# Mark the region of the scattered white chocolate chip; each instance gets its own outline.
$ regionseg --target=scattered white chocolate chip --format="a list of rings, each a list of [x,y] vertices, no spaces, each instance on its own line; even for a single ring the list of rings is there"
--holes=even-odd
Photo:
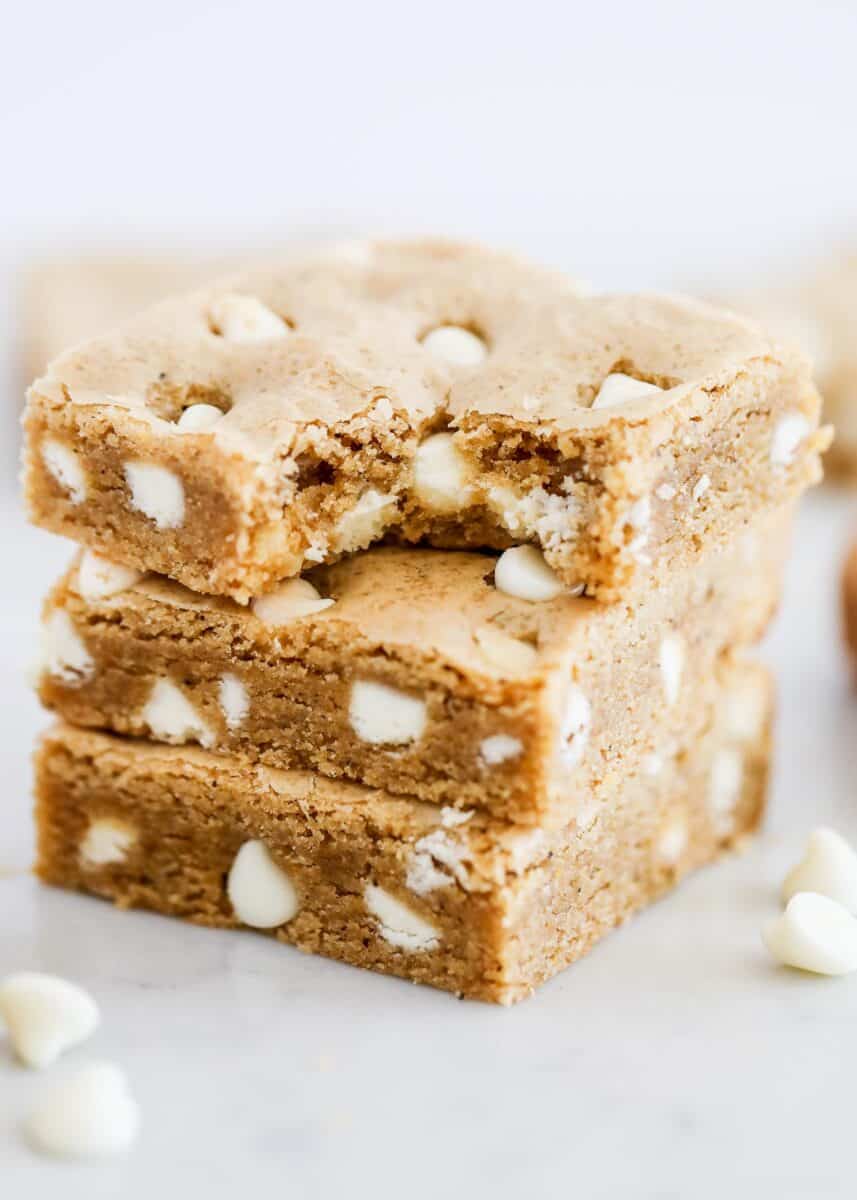
[[[792,463],[801,443],[811,431],[811,425],[806,416],[800,412],[790,412],[781,417],[773,430],[770,446],[770,460],[773,466],[786,467]]]
[[[143,572],[111,561],[95,551],[88,549],[83,552],[77,571],[77,590],[81,597],[87,600],[106,598],[124,591],[136,585],[143,578]]]
[[[826,896],[808,892],[799,892],[789,900],[784,913],[767,924],[763,930],[763,941],[772,956],[781,964],[820,974],[835,976],[849,973],[857,969],[857,920],[843,906]]]
[[[274,862],[262,840],[244,842],[237,853],[229,872],[227,883],[227,893],[236,917],[242,924],[256,928],[273,928],[289,922],[298,913],[299,905],[297,892],[287,873]]]
[[[706,474],[702,474],[699,478],[692,489],[691,496],[693,502],[697,503],[706,493],[710,489],[711,483],[710,477]]]
[[[197,403],[191,405],[182,412],[176,423],[176,428],[183,432],[206,432],[211,430],[222,418],[224,414],[221,409],[214,405],[206,403]]]
[[[123,822],[111,817],[92,819],[78,851],[83,867],[96,867],[123,862],[137,838],[137,833],[132,827]]]
[[[270,625],[280,625],[299,618],[323,611],[334,604],[334,599],[323,598],[314,586],[307,580],[295,578],[283,582],[276,590],[254,599],[251,603],[252,610],[259,619]]]
[[[48,439],[41,444],[41,455],[46,468],[55,480],[68,494],[70,500],[75,504],[81,503],[86,499],[87,491],[86,473],[78,456],[71,448],[56,440]]]
[[[438,358],[453,366],[468,367],[479,365],[486,357],[487,349],[482,339],[467,329],[452,325],[445,325],[433,329],[422,340],[423,346]]]
[[[469,822],[475,814],[475,810],[462,810],[447,806],[441,808],[440,815],[441,825],[446,828],[456,828]]]
[[[376,885],[367,884],[364,893],[366,903],[369,910],[378,921],[380,934],[389,943],[395,947],[411,951],[426,951],[436,949],[439,944],[439,934],[436,927],[418,915],[384,889]]]
[[[728,736],[740,742],[748,742],[756,740],[761,734],[766,722],[768,705],[766,690],[754,680],[749,680],[736,686],[727,693],[724,703],[725,728]]]
[[[416,842],[413,855],[409,863],[406,881],[408,888],[421,896],[433,890],[451,885],[455,880],[467,891],[469,887],[469,872],[464,862],[470,854],[467,845],[452,838],[445,829],[436,829]]]
[[[680,692],[685,656],[684,642],[680,635],[673,633],[668,633],[663,639],[660,646],[659,659],[661,676],[664,695],[668,706],[672,707],[677,702]]]
[[[490,625],[483,625],[474,630],[473,637],[479,649],[491,666],[499,670],[516,674],[530,671],[535,667],[538,657],[538,649],[529,643],[504,633]]]
[[[36,1149],[55,1156],[69,1158],[107,1157],[127,1151],[138,1135],[140,1123],[139,1109],[129,1090],[125,1075],[116,1065],[106,1062],[94,1062],[81,1067],[54,1085],[33,1111],[27,1123],[28,1136]]]
[[[95,663],[78,633],[68,613],[62,609],[54,609],[44,622],[41,633],[40,662],[42,669],[68,686],[80,685],[95,672]]]
[[[159,530],[178,528],[183,523],[185,512],[184,486],[177,475],[167,468],[154,464],[138,462],[129,462],[124,465],[124,473],[129,490],[131,507],[151,519]]]
[[[397,497],[391,493],[381,493],[374,489],[368,489],[358,500],[353,507],[342,515],[336,525],[334,541],[334,547],[337,552],[346,552],[368,547],[370,543],[380,537],[391,521],[397,509]]]
[[[349,718],[351,726],[362,741],[373,744],[404,745],[418,740],[423,734],[426,723],[426,705],[424,701],[385,684],[358,680],[352,685],[349,706]]]
[[[232,342],[247,343],[273,340],[285,337],[289,331],[287,324],[268,307],[255,297],[236,293],[222,295],[210,305],[209,316],[217,334]]]
[[[523,744],[518,738],[505,734],[496,734],[483,739],[479,748],[479,755],[483,763],[489,766],[494,766],[515,758],[519,756],[523,749]]]
[[[659,499],[666,502],[672,500],[677,494],[676,489],[672,484],[665,483],[658,486],[655,490],[655,496]]]
[[[742,751],[733,748],[722,748],[715,754],[711,765],[708,795],[709,808],[718,832],[725,833],[732,827],[735,808],[740,798],[743,782],[744,767]]]
[[[248,715],[250,707],[249,695],[243,681],[233,673],[227,673],[222,676],[219,685],[219,700],[227,727],[231,730],[238,729]]]
[[[669,865],[675,865],[680,859],[686,848],[688,841],[688,830],[686,818],[680,814],[673,814],[665,823],[658,837],[656,852],[659,859]]]
[[[645,496],[638,499],[628,510],[625,517],[625,522],[635,533],[628,546],[629,551],[637,561],[644,564],[651,560],[643,553],[650,537],[651,511],[651,500],[649,496]]]
[[[788,874],[783,882],[782,895],[784,903],[800,892],[811,892],[821,894],[837,902],[857,917],[857,854],[847,841],[832,829],[822,827],[814,830],[810,836],[802,859]]]
[[[170,679],[160,678],[155,682],[148,700],[140,713],[141,720],[146,723],[155,738],[172,743],[180,743],[192,740],[198,741],[204,747],[211,747],[215,741],[213,732],[181,690]]]
[[[99,1024],[99,1011],[93,999],[83,988],[62,978],[37,972],[19,972],[6,977],[0,984],[0,1018],[5,1025],[15,1054],[27,1066],[40,1069],[51,1064],[66,1050],[90,1037]]]
[[[615,372],[607,376],[603,382],[592,404],[592,409],[600,409],[625,404],[664,391],[660,387],[619,372]]]
[[[535,602],[555,599],[566,590],[565,585],[547,564],[540,549],[530,544],[505,550],[495,564],[494,581],[498,590],[513,597]]]
[[[582,759],[588,739],[591,725],[591,708],[587,697],[577,685],[571,685],[567,694],[565,712],[559,734],[559,757],[564,766],[568,769],[575,767]]]
[[[437,433],[425,439],[417,448],[414,460],[414,494],[429,508],[438,511],[452,511],[460,507],[466,499],[468,491],[467,482],[468,464],[455,444],[453,435],[449,433]]]

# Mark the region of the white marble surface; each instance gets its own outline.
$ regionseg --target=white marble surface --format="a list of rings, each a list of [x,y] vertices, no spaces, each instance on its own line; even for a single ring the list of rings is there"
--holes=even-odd
[[[0,653],[6,697],[0,740],[5,785],[5,817],[0,834],[0,971],[35,967],[69,976],[89,986],[104,1008],[102,1030],[53,1069],[55,1075],[92,1056],[123,1063],[142,1106],[144,1123],[138,1147],[123,1161],[86,1166],[40,1161],[21,1140],[20,1120],[51,1077],[16,1068],[0,1038],[0,1196],[69,1198],[260,1195],[263,1188],[289,1197],[558,1196],[619,1200],[751,1196],[835,1198],[855,1195],[853,1075],[857,1066],[857,979],[812,979],[773,968],[760,946],[759,926],[775,910],[778,881],[811,826],[824,820],[857,839],[857,698],[849,692],[838,627],[838,567],[851,525],[857,528],[857,501],[840,494],[812,496],[801,516],[784,609],[763,651],[779,675],[778,757],[770,820],[764,835],[747,855],[696,876],[675,894],[602,943],[595,952],[518,1009],[494,1009],[306,957],[254,935],[206,931],[42,889],[29,880],[28,755],[41,718],[22,681],[40,595],[68,555],[65,546],[28,530],[5,508],[5,589]]]

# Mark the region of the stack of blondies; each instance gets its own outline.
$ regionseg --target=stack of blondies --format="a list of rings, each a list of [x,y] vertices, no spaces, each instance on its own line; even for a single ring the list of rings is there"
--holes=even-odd
[[[39,696],[63,721],[45,735],[37,755],[38,872],[45,881],[209,925],[263,929],[302,949],[483,999],[512,1003],[581,955],[604,933],[754,829],[762,812],[770,746],[771,688],[766,672],[746,658],[777,604],[794,500],[816,479],[827,439],[806,361],[747,321],[697,303],[656,296],[581,295],[564,277],[485,250],[437,242],[354,244],[245,275],[160,305],[120,329],[64,354],[30,390],[26,492],[33,521],[84,546],[46,602]]]

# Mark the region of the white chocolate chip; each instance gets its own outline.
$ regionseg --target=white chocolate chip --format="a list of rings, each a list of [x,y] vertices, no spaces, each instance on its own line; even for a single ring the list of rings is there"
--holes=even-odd
[[[237,853],[229,872],[227,883],[227,894],[236,917],[242,924],[256,928],[273,928],[291,921],[300,909],[296,888],[286,872],[274,862],[262,840],[244,842]]]
[[[655,490],[655,496],[659,499],[666,502],[672,500],[676,495],[676,489],[672,484],[665,483],[658,486]]]
[[[831,829],[822,827],[817,829],[810,835],[803,858],[786,876],[782,890],[782,896],[784,903],[800,892],[813,892],[826,896],[840,904],[857,916],[857,854],[843,837]]]
[[[641,768],[643,772],[647,777],[654,778],[660,774],[664,766],[664,760],[662,756],[656,753],[650,753],[644,757],[641,764]]]
[[[567,694],[565,712],[559,735],[559,757],[565,768],[570,769],[576,766],[582,759],[589,736],[592,716],[589,701],[581,689],[575,685],[571,685]]]
[[[391,521],[397,509],[397,499],[393,493],[381,493],[374,489],[369,489],[358,500],[352,508],[340,517],[335,530],[334,547],[337,552],[347,552],[365,548],[373,541],[380,537]]]
[[[224,414],[217,406],[206,403],[198,403],[189,406],[181,414],[176,424],[177,429],[183,432],[206,432],[211,430],[222,418]]]
[[[532,644],[506,634],[490,625],[483,625],[474,630],[473,635],[474,640],[482,654],[492,667],[500,671],[516,674],[528,672],[534,669],[538,658],[538,650]]]
[[[94,673],[95,663],[78,633],[68,613],[62,609],[57,609],[50,613],[42,627],[40,653],[40,667],[67,686],[79,686]]]
[[[139,1109],[129,1090],[125,1075],[117,1066],[106,1062],[96,1062],[85,1065],[55,1084],[34,1110],[27,1123],[27,1133],[35,1149],[62,1158],[87,1158],[106,1157],[127,1151],[138,1135],[140,1123]]]
[[[210,307],[209,315],[217,333],[225,339],[232,342],[247,343],[268,341],[285,337],[289,331],[287,324],[276,314],[256,297],[233,293],[219,297]]]
[[[469,890],[469,875],[465,862],[469,855],[468,847],[452,838],[445,829],[437,829],[417,841],[408,868],[406,883],[410,890],[419,895],[448,886],[457,881],[465,890]]]
[[[678,634],[670,633],[663,638],[660,648],[659,659],[663,690],[667,705],[671,707],[677,702],[680,692],[685,656],[684,641]]]
[[[790,898],[784,913],[769,923],[763,930],[763,941],[772,956],[781,964],[820,974],[835,976],[849,973],[857,969],[857,920],[841,905],[826,896],[802,891]]]
[[[81,503],[86,499],[87,491],[86,475],[79,457],[71,448],[56,440],[48,439],[41,444],[41,455],[46,468],[55,480],[68,494],[70,500],[75,504]]]
[[[404,745],[418,740],[423,734],[426,723],[426,705],[424,701],[385,684],[358,680],[352,685],[349,706],[349,717],[352,728],[362,741],[373,744]]]
[[[710,477],[706,474],[704,474],[699,477],[692,490],[691,497],[693,502],[697,503],[706,493],[710,489],[711,483]]]
[[[422,345],[435,356],[451,366],[470,367],[479,365],[486,357],[487,349],[482,339],[468,330],[459,326],[448,325],[435,328],[422,339]]]
[[[95,551],[88,548],[82,555],[77,572],[77,591],[84,600],[92,600],[110,597],[135,586],[143,577],[143,572],[111,561]]]
[[[743,782],[744,767],[742,752],[733,748],[725,748],[718,751],[713,758],[710,774],[708,797],[709,806],[715,825],[720,833],[727,832],[732,827],[735,808],[740,798]]]
[[[621,405],[664,391],[660,387],[619,372],[615,372],[607,376],[603,382],[592,404],[592,409],[599,409]]]
[[[469,822],[475,814],[475,810],[462,810],[451,807],[445,806],[441,808],[440,815],[441,825],[446,828],[456,828]]]
[[[787,467],[793,462],[798,449],[801,443],[811,431],[811,425],[806,416],[800,412],[790,412],[781,417],[773,431],[770,446],[770,462],[777,467]]]
[[[761,736],[767,717],[767,699],[766,690],[753,680],[749,680],[736,686],[727,693],[724,703],[725,727],[728,736],[740,742],[749,742],[754,741]]]
[[[284,582],[275,590],[265,595],[255,598],[251,603],[252,610],[259,619],[270,625],[282,625],[296,619],[323,611],[334,604],[334,599],[323,598],[314,586],[305,579],[295,578]]]
[[[480,744],[479,755],[484,764],[490,766],[497,765],[519,756],[523,749],[523,744],[518,738],[505,734],[496,734],[483,739]]]
[[[657,844],[657,856],[663,862],[669,865],[675,865],[681,858],[687,846],[688,840],[688,830],[686,818],[680,814],[675,814],[667,820],[660,833]]]
[[[452,433],[437,433],[425,439],[417,448],[414,460],[414,494],[429,508],[438,511],[452,511],[460,507],[465,502],[469,490],[467,486],[468,463],[456,446]]]
[[[625,517],[625,524],[635,531],[635,535],[630,542],[628,548],[632,556],[639,562],[645,564],[651,560],[643,553],[650,537],[651,511],[651,500],[649,496],[645,496],[638,499],[628,510]]]
[[[136,462],[129,462],[124,465],[124,473],[129,490],[131,507],[151,519],[159,530],[177,528],[183,523],[185,512],[185,500],[183,484],[173,472],[164,467],[155,464]]]
[[[384,889],[376,885],[367,883],[364,894],[366,903],[369,910],[378,921],[380,934],[389,943],[395,947],[411,951],[427,951],[436,949],[439,944],[439,933],[436,927],[418,915]]]
[[[547,564],[541,551],[531,544],[505,550],[495,564],[494,581],[498,590],[513,597],[535,602],[555,599],[566,590],[565,585]]]
[[[172,743],[181,743],[191,740],[198,741],[203,747],[211,747],[215,741],[213,732],[181,690],[170,679],[163,678],[156,680],[149,698],[140,715],[142,721],[146,723],[155,738]]]
[[[219,685],[219,700],[227,727],[231,730],[239,728],[249,713],[250,703],[248,692],[242,680],[232,673],[227,673],[222,676]]]
[[[82,866],[90,868],[123,862],[137,838],[137,833],[132,827],[114,818],[106,817],[94,819],[90,824],[80,846],[79,855]]]
[[[50,1065],[66,1050],[90,1037],[99,1024],[99,1012],[96,1003],[84,989],[62,978],[35,972],[20,972],[6,977],[0,984],[0,1018],[5,1025],[15,1054],[27,1066],[40,1069]]]

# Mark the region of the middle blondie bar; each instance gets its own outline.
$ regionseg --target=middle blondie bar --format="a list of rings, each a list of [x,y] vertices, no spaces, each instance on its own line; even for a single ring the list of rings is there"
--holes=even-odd
[[[606,605],[567,595],[535,603],[505,594],[494,584],[495,555],[382,547],[317,570],[304,579],[248,609],[226,598],[202,597],[160,576],[141,577],[83,555],[54,590],[46,605],[44,653],[39,688],[41,701],[72,724],[174,743],[190,742],[276,768],[310,770],[438,804],[482,809],[500,817],[531,824],[568,821],[571,800],[605,792],[639,768],[655,775],[680,740],[685,745],[712,702],[723,657],[759,638],[776,604],[789,515],[756,523],[728,552],[708,552],[694,567],[677,573],[668,589],[646,591],[635,605]]]

